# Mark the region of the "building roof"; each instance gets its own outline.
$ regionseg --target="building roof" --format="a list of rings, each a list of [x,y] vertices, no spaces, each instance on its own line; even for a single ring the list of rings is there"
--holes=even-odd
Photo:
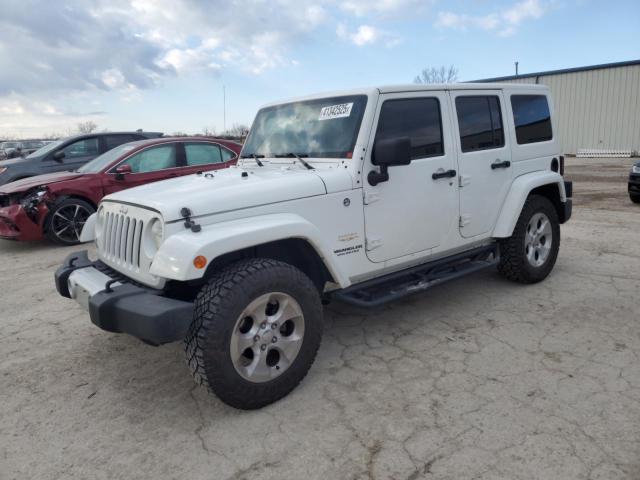
[[[488,82],[495,82],[508,81],[517,79],[563,74],[602,69],[615,68],[636,65],[640,65],[640,59],[634,60],[619,62],[609,63],[587,66],[563,69],[537,72],[516,75],[473,80],[470,82],[479,82],[483,83]]]

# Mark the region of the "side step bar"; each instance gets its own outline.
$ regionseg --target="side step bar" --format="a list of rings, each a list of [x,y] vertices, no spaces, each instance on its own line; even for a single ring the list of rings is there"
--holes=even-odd
[[[332,293],[332,298],[360,307],[376,307],[381,305],[430,288],[434,286],[495,265],[499,262],[498,247],[495,243],[455,255],[372,279]]]

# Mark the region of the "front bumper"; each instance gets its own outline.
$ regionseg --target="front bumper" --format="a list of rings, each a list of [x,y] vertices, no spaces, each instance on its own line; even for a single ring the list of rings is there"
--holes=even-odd
[[[634,195],[640,195],[640,174],[635,174],[631,173],[629,177],[628,184],[628,193]]]
[[[43,238],[43,222],[48,212],[47,207],[43,205],[39,207],[38,216],[38,222],[34,222],[27,214],[22,205],[11,205],[6,207],[0,208],[0,238],[12,240],[29,241],[39,240]]]
[[[105,273],[99,262],[91,262],[85,250],[68,256],[55,273],[56,288],[60,295],[74,299],[88,311],[92,322],[105,331],[129,334],[151,344],[158,345],[180,340],[185,337],[193,316],[193,303],[165,297],[162,291],[143,287],[126,282],[124,278],[113,278]]]

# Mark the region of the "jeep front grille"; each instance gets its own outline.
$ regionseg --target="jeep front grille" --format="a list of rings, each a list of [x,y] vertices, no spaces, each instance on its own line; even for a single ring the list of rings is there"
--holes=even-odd
[[[103,253],[108,260],[115,262],[126,267],[140,268],[140,258],[142,237],[144,221],[122,214],[110,212],[106,214],[103,237],[104,241],[103,246]]]
[[[147,238],[149,234],[148,230],[154,219],[162,219],[158,212],[140,206],[126,205],[110,200],[104,200],[100,205],[96,222],[96,239],[99,259],[114,270],[135,281],[154,288],[162,288],[165,280],[149,273],[155,252]]]

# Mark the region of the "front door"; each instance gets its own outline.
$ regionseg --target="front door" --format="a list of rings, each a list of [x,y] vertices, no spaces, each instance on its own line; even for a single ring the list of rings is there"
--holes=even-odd
[[[99,141],[97,137],[88,137],[76,141],[65,146],[62,150],[64,154],[63,158],[56,160],[52,157],[57,151],[50,154],[43,162],[43,168],[47,173],[51,172],[70,171],[76,170],[99,155]]]
[[[368,183],[364,171],[365,221],[367,257],[374,262],[382,262],[413,254],[428,255],[430,250],[440,245],[457,221],[458,211],[456,154],[449,128],[443,129],[443,125],[450,125],[446,92],[416,92],[381,95],[376,114],[375,133],[370,140],[368,155],[372,152],[375,141],[400,137],[409,137],[411,144],[411,164],[389,167],[389,180],[373,186]],[[371,164],[369,159],[369,169],[376,169]]]
[[[505,119],[504,114],[505,110],[502,93],[498,90],[460,91],[451,91],[453,105],[456,113],[457,139],[460,193],[460,232],[463,237],[490,236],[511,183],[512,174],[510,146],[504,132]]]
[[[105,176],[103,183],[103,187],[105,195],[137,186],[178,176],[184,167],[180,167],[181,162],[178,162],[178,157],[175,143],[170,143],[150,147],[138,152],[111,169]],[[127,165],[131,167],[131,173],[119,174],[115,170],[122,165]]]

